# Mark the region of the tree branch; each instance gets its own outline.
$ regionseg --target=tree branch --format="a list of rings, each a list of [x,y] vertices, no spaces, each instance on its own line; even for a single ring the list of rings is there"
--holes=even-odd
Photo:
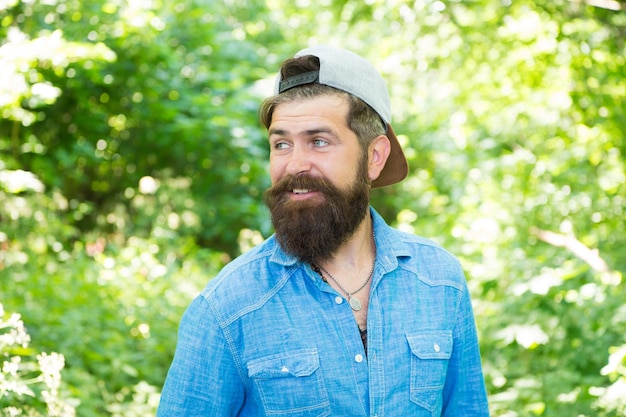
[[[563,247],[569,250],[578,257],[587,263],[593,270],[600,272],[608,272],[611,270],[607,263],[601,258],[597,249],[592,249],[586,246],[572,234],[566,235],[552,232],[533,227],[530,232],[541,240],[556,247]]]
[[[578,3],[585,3],[591,6],[602,8],[615,11],[626,10],[626,7],[623,2],[615,0],[572,0],[573,2]]]

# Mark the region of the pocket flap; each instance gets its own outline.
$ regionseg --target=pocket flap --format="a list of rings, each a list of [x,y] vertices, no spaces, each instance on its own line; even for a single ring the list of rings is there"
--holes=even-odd
[[[309,376],[319,368],[319,359],[317,349],[304,349],[295,351],[272,355],[253,360],[247,363],[248,372],[248,376],[252,378],[269,378],[298,377]]]
[[[418,333],[408,334],[406,335],[411,350],[414,355],[421,359],[449,359],[452,352],[453,344],[452,331],[446,330],[436,330],[434,331],[423,331]]]

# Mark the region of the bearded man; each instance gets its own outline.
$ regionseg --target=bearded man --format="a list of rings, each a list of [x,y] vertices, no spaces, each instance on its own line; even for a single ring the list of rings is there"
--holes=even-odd
[[[469,417],[489,415],[473,311],[464,275],[458,260],[430,240],[400,232],[388,226],[370,204],[370,188],[392,185],[407,177],[408,164],[391,124],[391,111],[386,84],[372,64],[352,52],[327,46],[316,46],[302,50],[281,65],[274,96],[265,100],[260,109],[260,119],[269,132],[271,188],[264,194],[276,234],[226,266],[190,305],[181,322],[176,353],[163,389],[158,416],[362,416],[391,417],[426,416]]]

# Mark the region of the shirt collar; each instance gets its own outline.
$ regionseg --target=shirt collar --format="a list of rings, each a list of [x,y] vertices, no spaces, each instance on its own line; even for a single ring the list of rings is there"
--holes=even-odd
[[[403,239],[401,239],[400,232],[389,226],[375,209],[370,208],[373,220],[374,228],[374,233],[376,238],[377,262],[386,272],[390,272],[398,267],[398,258],[407,256],[411,256],[411,251]]]
[[[399,232],[387,225],[385,221],[375,209],[370,206],[370,211],[373,221],[374,233],[376,237],[377,257],[377,261],[383,268],[387,272],[396,269],[398,265],[398,257],[410,256],[411,253],[405,242],[398,236]],[[271,262],[287,267],[299,263],[297,258],[287,253],[283,250],[274,236],[271,236],[271,243],[274,247],[270,259]]]

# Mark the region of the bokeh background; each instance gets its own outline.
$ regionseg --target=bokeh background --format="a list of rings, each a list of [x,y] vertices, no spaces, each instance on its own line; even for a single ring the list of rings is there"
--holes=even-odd
[[[626,415],[626,101],[626,2],[611,0],[315,0],[0,0],[0,305],[0,415],[29,410],[45,415],[112,416],[153,416],[175,346],[178,321],[187,304],[224,264],[273,232],[261,196],[268,184],[266,136],[257,119],[258,104],[270,91],[278,63],[309,44],[324,43],[349,48],[371,60],[387,79],[392,99],[394,127],[404,145],[411,173],[403,183],[373,192],[373,203],[391,225],[436,240],[461,259],[473,295],[492,416],[608,417]],[[41,353],[60,353],[65,362],[46,372]],[[66,406],[63,411],[46,409],[50,394]],[[51,388],[41,375],[57,375]]]

